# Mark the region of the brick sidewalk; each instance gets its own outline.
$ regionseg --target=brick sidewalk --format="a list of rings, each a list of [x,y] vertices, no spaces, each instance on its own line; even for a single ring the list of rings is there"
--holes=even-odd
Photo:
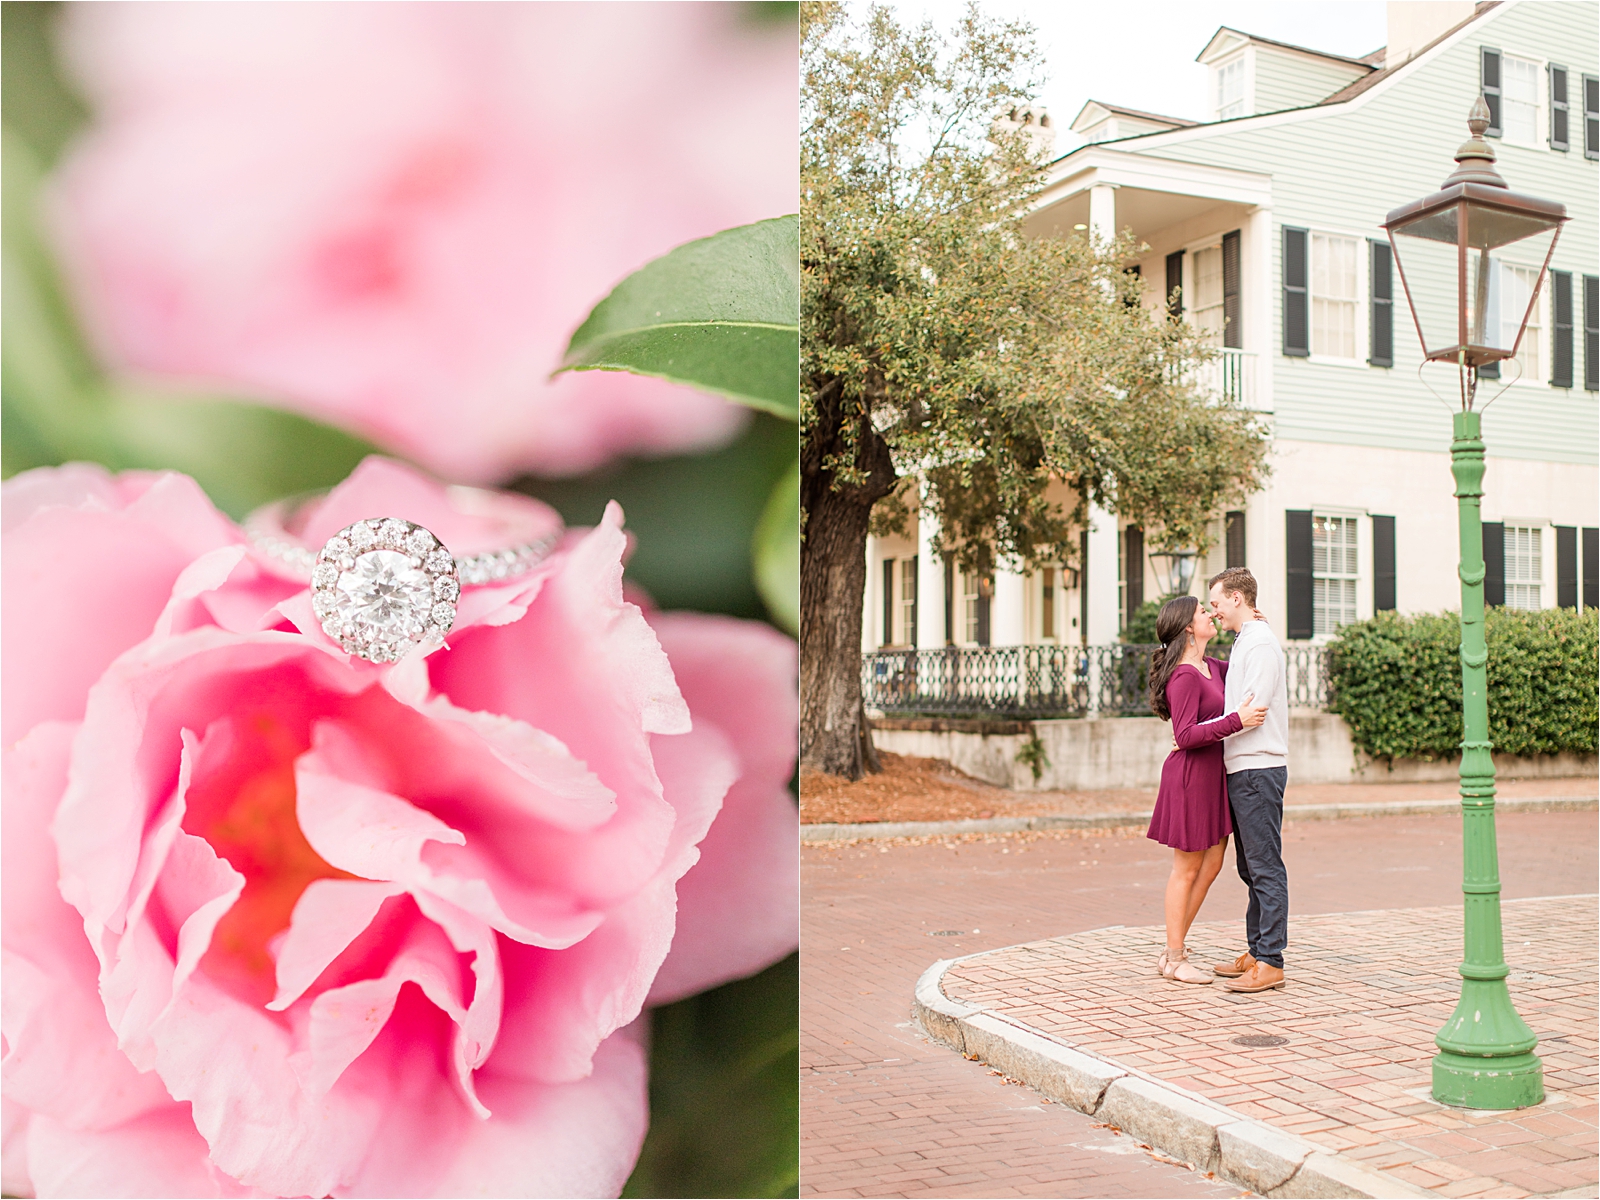
[[[1152,967],[1163,938],[1159,926],[1102,929],[992,950],[954,965],[943,980],[950,998],[983,1007],[1090,1053],[1133,1066],[1408,1181],[1448,1196],[1596,1195],[1596,897],[1581,896],[1506,901],[1504,927],[1513,1000],[1541,1040],[1547,1101],[1521,1113],[1481,1113],[1439,1106],[1429,1097],[1433,1036],[1456,1005],[1461,935],[1460,905],[1292,917],[1287,989],[1261,996],[1236,996],[1217,986],[1186,986],[1159,980]],[[1198,962],[1230,957],[1242,947],[1242,920],[1196,924],[1189,942]],[[1287,1037],[1281,1048],[1246,1049],[1231,1040],[1247,1033]]]

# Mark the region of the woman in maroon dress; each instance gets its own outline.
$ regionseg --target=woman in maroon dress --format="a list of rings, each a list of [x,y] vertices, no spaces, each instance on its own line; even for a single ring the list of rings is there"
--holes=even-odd
[[[1160,788],[1147,836],[1174,849],[1174,860],[1165,895],[1166,946],[1157,962],[1164,977],[1186,983],[1208,984],[1212,972],[1188,963],[1185,936],[1222,865],[1227,840],[1232,830],[1227,794],[1222,738],[1262,723],[1266,707],[1253,707],[1247,695],[1237,713],[1224,714],[1225,661],[1205,656],[1205,648],[1217,631],[1211,617],[1193,596],[1180,596],[1167,601],[1157,617],[1157,634],[1163,645],[1152,655],[1149,671],[1150,705],[1158,717],[1171,720],[1174,746],[1163,767]]]

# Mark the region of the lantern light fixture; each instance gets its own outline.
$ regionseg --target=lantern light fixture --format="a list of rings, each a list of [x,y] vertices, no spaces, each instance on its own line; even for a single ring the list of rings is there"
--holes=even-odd
[[[1426,361],[1456,363],[1462,377],[1462,409],[1471,411],[1477,368],[1517,356],[1563,223],[1568,219],[1564,205],[1511,191],[1495,167],[1495,151],[1482,139],[1491,115],[1481,94],[1467,117],[1471,136],[1456,152],[1457,169],[1444,181],[1441,190],[1388,212],[1384,223]],[[1539,266],[1530,287],[1519,274],[1516,287],[1504,286],[1493,252],[1517,243],[1528,243],[1517,256]]]

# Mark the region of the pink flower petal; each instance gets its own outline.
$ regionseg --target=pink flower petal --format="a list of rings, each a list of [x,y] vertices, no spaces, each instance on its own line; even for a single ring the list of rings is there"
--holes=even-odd
[[[277,992],[267,1008],[279,1012],[294,1003],[373,920],[386,899],[405,893],[403,885],[363,880],[319,879],[309,884],[296,903],[287,935],[279,951],[276,966]]]
[[[67,479],[52,479],[50,469],[27,473],[5,483],[6,503],[20,485],[19,506],[29,514],[7,533],[0,582],[6,619],[0,631],[0,648],[10,679],[27,679],[27,686],[7,686],[0,702],[0,741],[9,746],[40,720],[81,718],[87,691],[115,657],[148,636],[182,570],[199,554],[238,540],[191,480],[178,476],[161,476],[126,509],[106,510],[106,487],[95,488],[93,473],[76,466]],[[91,489],[81,508],[67,508],[44,501],[81,494]],[[107,579],[116,579],[116,603],[106,604],[103,590]]]
[[[215,1168],[209,1161],[207,1145],[190,1118],[188,1106],[170,1102],[160,1109],[112,1128],[95,1132],[74,1129],[47,1117],[35,1116],[29,1129],[27,1155],[35,1195],[42,1197],[251,1197],[273,1194],[247,1189]]]
[[[651,990],[650,1003],[666,1003],[760,970],[790,953],[798,946],[798,815],[788,784],[796,753],[795,642],[760,624],[692,614],[660,614],[651,620],[670,656],[697,725],[712,725],[728,735],[743,767],[700,847],[700,861],[678,882],[678,925],[671,950]]]
[[[395,1102],[374,1140],[373,1150],[347,1195],[374,1197],[411,1195],[512,1197],[527,1196],[618,1196],[638,1156],[648,1119],[647,1060],[639,1030],[631,1027],[615,1033],[594,1053],[592,1074],[561,1086],[541,1084],[496,1075],[491,1066],[478,1074],[477,1088],[493,1117],[475,1120],[448,1092],[424,1075],[412,1086],[396,1064]],[[374,1057],[370,1052],[352,1071],[358,1071]]]
[[[40,725],[3,755],[3,827],[0,831],[0,882],[3,886],[4,966],[0,973],[0,1019],[7,1045],[2,1074],[6,1098],[36,1111],[91,1128],[114,1125],[169,1100],[156,1077],[139,1074],[121,1053],[95,988],[99,965],[84,933],[81,917],[59,897],[47,826],[65,784],[67,757],[76,726],[53,722]]]
[[[400,882],[412,891],[428,891],[462,908],[509,936],[536,946],[564,947],[586,936],[602,918],[600,913],[581,911],[556,892],[517,886],[486,854],[470,848],[450,853],[449,846],[464,846],[465,836],[407,800],[349,778],[364,772],[357,760],[362,753],[350,735],[333,723],[321,723],[314,729],[314,749],[296,761],[297,813],[307,839],[320,856],[335,867],[366,878]]]

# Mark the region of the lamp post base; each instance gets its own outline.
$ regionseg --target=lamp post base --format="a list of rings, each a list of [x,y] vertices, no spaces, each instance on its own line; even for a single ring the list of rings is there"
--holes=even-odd
[[[1509,1110],[1540,1104],[1545,1098],[1541,1060],[1532,1053],[1503,1056],[1467,1056],[1445,1051],[1434,1057],[1432,1068],[1432,1096],[1438,1103],[1474,1109]]]

